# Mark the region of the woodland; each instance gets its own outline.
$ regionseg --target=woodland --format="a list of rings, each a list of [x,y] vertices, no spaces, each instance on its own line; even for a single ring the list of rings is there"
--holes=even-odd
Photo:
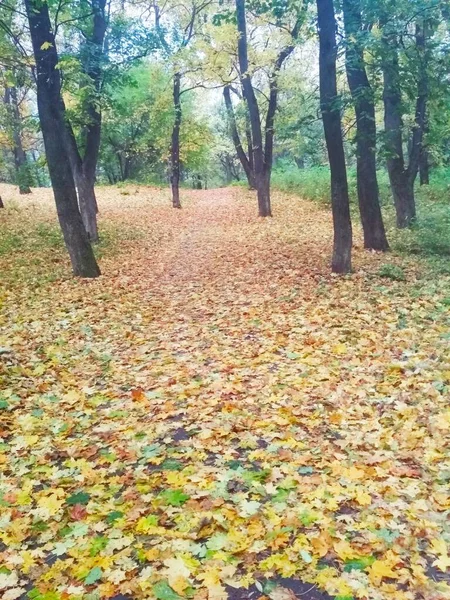
[[[450,600],[450,2],[446,0],[0,0],[0,599],[17,600]]]

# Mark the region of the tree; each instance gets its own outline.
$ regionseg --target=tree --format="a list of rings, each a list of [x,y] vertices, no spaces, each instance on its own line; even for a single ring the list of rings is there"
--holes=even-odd
[[[386,13],[382,13],[381,19],[382,33],[382,66],[384,82],[383,95],[384,106],[385,144],[387,155],[387,165],[396,212],[397,222],[397,227],[402,228],[410,226],[416,218],[416,209],[414,191],[414,185],[419,169],[426,118],[428,95],[428,77],[425,57],[427,53],[428,27],[423,17],[418,17],[415,27],[415,60],[417,71],[417,92],[415,106],[414,124],[409,142],[408,159],[406,164],[404,152],[404,130],[402,84],[402,78],[399,55],[401,44],[399,26],[395,19],[388,19]]]
[[[380,205],[376,166],[376,136],[375,106],[374,95],[366,71],[364,56],[364,32],[361,13],[361,0],[343,0],[343,10],[346,39],[346,69],[348,82],[352,97],[356,115],[357,177],[357,188],[360,214],[364,235],[364,247],[373,250],[386,251],[389,247],[385,231]]]
[[[352,228],[350,214],[347,176],[340,115],[340,105],[337,90],[336,60],[337,56],[336,35],[336,24],[333,0],[317,0],[318,25],[320,52],[319,57],[321,110],[331,173],[331,196],[334,232],[334,239],[332,263],[332,272],[337,273],[346,273],[351,271]]]
[[[183,115],[181,99],[182,94],[198,86],[198,84],[191,85],[187,88],[182,89],[182,80],[190,71],[199,71],[190,64],[190,58],[187,54],[187,49],[195,37],[199,19],[212,0],[192,0],[185,2],[177,3],[173,6],[169,5],[167,10],[171,10],[172,29],[169,33],[161,24],[162,12],[160,7],[155,1],[153,5],[156,30],[164,52],[167,59],[171,61],[173,70],[172,89],[174,116],[170,148],[170,167],[171,173],[172,207],[181,209],[179,188],[181,171],[180,154],[180,135]]]
[[[246,175],[248,183],[250,189],[256,189],[256,182],[254,170],[254,166],[252,162],[253,153],[251,139],[251,132],[249,135],[250,139],[250,143],[247,142],[248,148],[248,152],[246,153],[242,145],[236,121],[235,114],[231,97],[231,85],[225,85],[223,89],[223,93],[231,135],[237,156]]]
[[[81,106],[84,123],[82,129],[81,137],[83,144],[78,144],[72,127],[69,123],[67,141],[70,160],[77,191],[80,209],[84,225],[91,242],[98,242],[97,210],[97,202],[94,190],[101,135],[101,123],[100,96],[103,74],[103,64],[105,57],[105,50],[104,45],[107,26],[107,0],[88,0],[91,17],[91,21],[83,32],[84,40],[80,50],[81,58],[82,74],[85,79],[86,94]]]
[[[36,67],[38,109],[49,171],[53,189],[58,216],[66,246],[69,253],[74,274],[78,276],[91,278],[99,276],[100,272],[79,211],[75,186],[66,142],[67,134],[64,106],[61,95],[61,78],[58,66],[58,56],[47,3],[33,0],[25,0],[25,4],[29,25]]]
[[[5,74],[5,90],[4,101],[8,117],[8,121],[11,137],[12,149],[16,174],[16,180],[18,184],[20,194],[31,194],[31,175],[26,154],[23,143],[23,121],[20,108],[19,93],[16,83],[16,78],[12,72]]]
[[[274,124],[278,98],[278,79],[280,71],[285,61],[293,52],[295,47],[294,43],[298,37],[303,15],[303,10],[297,12],[294,27],[289,31],[290,41],[279,52],[272,67],[269,79],[269,96],[264,128],[264,137],[261,122],[260,109],[253,84],[249,66],[246,9],[245,0],[236,0],[236,18],[238,34],[238,53],[239,75],[249,116],[251,132],[254,177],[257,190],[259,216],[264,217],[272,216],[270,196],[270,182],[273,158]]]

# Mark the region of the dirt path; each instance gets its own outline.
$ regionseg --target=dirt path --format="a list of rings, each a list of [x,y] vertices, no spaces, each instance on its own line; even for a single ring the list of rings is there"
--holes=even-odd
[[[339,279],[328,274],[331,234],[329,213],[296,198],[275,195],[273,220],[258,220],[253,196],[238,189],[186,192],[183,211],[171,210],[167,191],[131,187],[124,189],[100,189],[101,228],[109,242],[101,256],[102,278],[89,282],[71,279],[65,255],[59,246],[49,247],[54,216],[49,192],[35,191],[32,200],[15,198],[10,188],[0,189],[5,204],[18,203],[0,215],[2,231],[39,240],[0,257],[3,280],[0,323],[0,411],[0,583],[8,600],[24,597],[31,589],[33,599],[113,598],[117,600],[258,598],[262,593],[274,600],[339,598],[369,598],[373,600],[443,600],[449,598],[448,574],[450,434],[449,396],[449,279],[419,279],[423,266],[404,261],[407,282],[382,279],[376,273],[383,262],[401,261],[355,250],[355,274]],[[275,592],[266,581],[282,583]]]

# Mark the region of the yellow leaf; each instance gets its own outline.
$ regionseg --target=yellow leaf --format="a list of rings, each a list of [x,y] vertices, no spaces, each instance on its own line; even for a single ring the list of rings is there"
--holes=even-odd
[[[50,42],[47,41],[43,43],[40,48],[42,50],[47,50],[52,47],[53,47],[53,44]]]
[[[446,572],[450,567],[450,557],[447,553],[447,555],[442,554],[444,555],[440,555],[440,557],[433,562],[433,566],[437,566],[442,572]]]
[[[332,347],[332,353],[338,355],[342,355],[347,353],[347,346],[343,342]]]
[[[343,560],[351,559],[356,557],[357,553],[355,551],[348,542],[344,540],[339,541],[334,543],[333,547],[337,555]]]
[[[383,578],[389,578],[394,579],[398,578],[398,574],[391,569],[393,565],[391,561],[381,560],[377,560],[369,567],[369,578],[375,585],[379,585]]]
[[[59,498],[56,493],[53,493],[48,496],[39,498],[38,503],[39,508],[43,508],[47,511],[49,515],[55,515],[59,511],[61,507],[64,503],[64,498]]]
[[[356,492],[355,498],[358,503],[362,506],[367,506],[371,504],[372,503],[372,499],[370,495],[362,488],[358,488]]]

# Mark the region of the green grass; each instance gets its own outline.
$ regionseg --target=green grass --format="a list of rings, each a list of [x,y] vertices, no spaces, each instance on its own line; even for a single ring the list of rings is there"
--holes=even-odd
[[[25,280],[32,280],[38,286],[50,283],[65,276],[69,266],[68,259],[61,230],[57,222],[33,221],[28,213],[19,209],[8,209],[8,213],[3,213],[6,218],[0,222],[0,258],[5,264],[5,268],[0,268],[0,278],[4,281],[12,284]],[[124,244],[142,239],[143,233],[137,228],[109,223],[100,225],[100,242],[93,247],[97,258],[109,257],[120,253]]]
[[[432,171],[430,186],[416,186],[416,198],[418,218],[414,226],[407,230],[396,230],[395,225],[395,212],[391,195],[387,171],[379,171],[378,176],[381,203],[392,249],[401,254],[416,255],[426,257],[439,272],[450,273],[450,169],[441,168]],[[307,169],[292,168],[274,171],[272,181],[274,189],[296,194],[306,199],[329,205],[330,201],[330,176],[328,167],[318,167]],[[350,198],[354,219],[358,219],[356,183],[356,174],[354,169],[348,170]]]

